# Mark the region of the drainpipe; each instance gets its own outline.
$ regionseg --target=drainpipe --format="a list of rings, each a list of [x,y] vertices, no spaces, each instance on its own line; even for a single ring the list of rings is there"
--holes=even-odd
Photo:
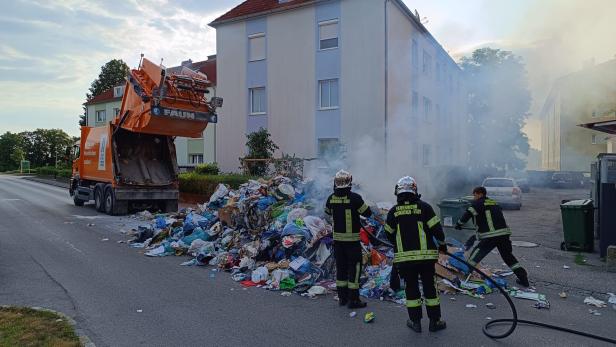
[[[387,169],[388,157],[388,20],[387,5],[390,0],[384,0],[384,24],[385,22],[384,35],[385,62],[384,77],[384,136],[385,166]]]

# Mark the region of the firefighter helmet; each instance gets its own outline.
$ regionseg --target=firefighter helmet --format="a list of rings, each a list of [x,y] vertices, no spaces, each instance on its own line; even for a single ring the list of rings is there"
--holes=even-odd
[[[334,187],[337,188],[347,188],[351,187],[352,181],[352,175],[348,172],[344,170],[339,170],[336,174],[334,180]]]
[[[401,178],[400,178],[397,183],[395,187],[395,195],[398,195],[402,193],[407,193],[409,192],[413,194],[417,195],[417,187],[415,179],[409,176],[405,176]]]

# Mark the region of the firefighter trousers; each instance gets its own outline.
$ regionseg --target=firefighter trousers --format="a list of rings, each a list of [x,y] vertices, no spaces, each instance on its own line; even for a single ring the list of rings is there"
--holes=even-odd
[[[497,248],[503,260],[511,270],[515,271],[518,269],[522,268],[518,261],[513,254],[511,241],[509,236],[499,236],[480,240],[478,244],[470,251],[469,262],[472,265],[476,265],[495,248]]]
[[[435,261],[419,261],[417,262],[406,262],[397,264],[398,271],[406,284],[405,293],[406,291],[406,305],[410,320],[417,321],[422,318],[422,304],[421,293],[419,287],[419,279],[421,279],[423,290],[424,303],[426,307],[427,316],[431,320],[437,320],[441,318],[440,301],[436,286]]]
[[[337,288],[349,288],[349,299],[354,300],[359,300],[359,281],[361,273],[362,247],[361,246],[360,241],[334,241],[334,252],[336,267],[336,284]]]

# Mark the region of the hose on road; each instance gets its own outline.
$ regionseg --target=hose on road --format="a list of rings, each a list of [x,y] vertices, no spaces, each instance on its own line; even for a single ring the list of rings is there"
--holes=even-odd
[[[482,331],[488,337],[494,339],[502,339],[511,335],[515,330],[519,324],[531,325],[569,333],[613,344],[616,344],[616,339],[613,339],[585,332],[544,323],[529,320],[519,319],[516,308],[508,292],[500,285],[489,276],[484,273],[476,267],[468,263],[466,260],[446,252],[448,256],[466,265],[481,276],[485,280],[490,282],[497,288],[507,301],[511,309],[512,314],[512,318],[495,319],[488,322],[484,325]],[[505,323],[512,323],[508,330],[500,334],[491,333],[489,330],[494,325],[502,324]]]

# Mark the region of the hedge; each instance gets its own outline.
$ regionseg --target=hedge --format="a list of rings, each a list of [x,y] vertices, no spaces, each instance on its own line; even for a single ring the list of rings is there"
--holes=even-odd
[[[61,168],[57,168],[50,166],[44,166],[46,167],[41,167],[36,170],[37,175],[44,176],[51,176],[65,178],[70,178],[72,175],[72,171],[71,169]]]
[[[204,164],[200,164],[195,167],[194,172],[201,175],[218,175],[220,172],[219,168],[217,163],[206,163]]]
[[[242,184],[247,182],[253,177],[244,175],[236,174],[206,175],[201,175],[193,172],[179,174],[180,191],[185,193],[198,194],[206,196],[211,196],[215,191],[218,184],[223,183],[229,185],[231,188],[236,189]]]

